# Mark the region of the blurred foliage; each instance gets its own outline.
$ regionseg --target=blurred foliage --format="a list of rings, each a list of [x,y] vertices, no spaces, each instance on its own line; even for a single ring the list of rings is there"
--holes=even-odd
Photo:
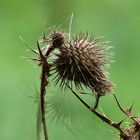
[[[35,140],[36,136],[35,132],[37,104],[33,102],[35,100],[32,96],[36,94],[35,87],[39,85],[39,76],[40,70],[35,63],[26,61],[27,59],[20,58],[23,56],[26,57],[31,57],[32,53],[26,52],[25,46],[17,36],[20,35],[34,48],[36,48],[36,41],[42,34],[46,28],[44,22],[49,27],[62,24],[66,31],[68,31],[69,19],[72,12],[74,13],[74,18],[72,26],[72,32],[88,31],[106,37],[103,39],[111,41],[111,45],[114,46],[113,52],[115,52],[115,63],[112,64],[110,71],[110,76],[116,85],[115,92],[124,106],[128,106],[133,102],[135,102],[134,107],[134,112],[139,115],[140,81],[139,73],[140,69],[140,41],[139,37],[140,31],[140,1],[138,0],[94,0],[41,0],[40,1],[28,0],[21,1],[17,0],[0,0],[0,40],[1,44],[0,51],[0,95],[0,140]],[[50,140],[78,140],[93,140],[91,139],[99,140],[103,137],[106,140],[111,139],[109,140],[117,139],[111,128],[99,120],[89,112],[80,104],[74,99],[73,99],[75,106],[71,112],[74,113],[74,117],[78,121],[76,125],[72,123],[67,126],[59,126],[56,124],[51,122],[51,119],[47,122]],[[113,119],[118,121],[122,118],[124,118],[123,114],[118,110],[116,104],[111,96],[101,98],[101,106],[104,112]],[[52,84],[49,88],[49,94],[57,94],[61,96],[57,99],[64,95],[60,94],[60,90],[56,89]],[[92,104],[92,99],[90,99],[90,103]],[[68,96],[66,92],[64,96]]]

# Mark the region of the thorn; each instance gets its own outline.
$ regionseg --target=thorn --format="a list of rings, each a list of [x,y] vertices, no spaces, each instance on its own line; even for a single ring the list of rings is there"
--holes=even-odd
[[[36,61],[40,62],[40,59],[30,58],[32,61]]]
[[[43,55],[39,45],[39,42],[37,40],[37,45],[38,49],[41,59],[45,60],[43,59],[45,59],[44,55]]]
[[[31,49],[29,50],[36,54],[38,54],[38,52],[37,52],[30,47],[31,46],[27,44],[29,43],[25,42],[25,41],[20,35],[18,36],[21,41],[29,48],[27,49]]]
[[[96,97],[95,103],[93,109],[94,107],[94,110],[98,108],[99,100],[101,96],[102,95],[97,94]]]
[[[40,59],[33,58],[27,57],[20,57],[23,59],[32,60],[33,61],[40,62]]]
[[[82,94],[92,95],[93,94],[82,92],[79,93]]]
[[[119,126],[117,127],[120,127],[123,122],[125,119],[124,119],[115,125]]]
[[[130,107],[130,108],[127,109],[127,110],[131,115],[133,107],[134,103],[132,103]]]

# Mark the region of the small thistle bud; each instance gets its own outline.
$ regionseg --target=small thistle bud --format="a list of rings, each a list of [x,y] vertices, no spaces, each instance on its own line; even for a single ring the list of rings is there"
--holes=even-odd
[[[50,46],[48,52],[47,50],[46,56],[48,56],[54,49],[59,48],[57,49],[61,48],[61,47],[64,43],[65,35],[64,37],[64,32],[63,31],[59,31],[61,30],[57,28],[53,28],[51,31],[49,42],[50,42]]]
[[[106,95],[106,93],[111,92],[113,86],[111,82],[109,81],[106,73],[104,69],[105,66],[108,65],[108,61],[110,57],[110,54],[105,50],[109,48],[105,42],[101,42],[101,40],[96,38],[95,36],[90,37],[87,35],[81,34],[77,36],[71,42],[64,46],[60,49],[60,54],[57,54],[57,58],[54,62],[55,66],[55,70],[57,74],[56,78],[58,83],[61,79],[61,87],[65,87],[65,83],[68,84],[74,82],[76,86],[80,88],[82,84],[92,89],[93,92],[96,96],[96,102],[94,108],[96,108],[98,104],[99,98],[101,96]]]
[[[64,45],[64,32],[63,32],[58,29],[52,29],[52,32],[50,36],[51,40],[52,46],[58,47],[62,45],[63,43]]]

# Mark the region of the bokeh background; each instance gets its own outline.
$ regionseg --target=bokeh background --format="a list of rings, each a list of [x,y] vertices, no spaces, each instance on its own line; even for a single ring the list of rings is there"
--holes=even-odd
[[[62,24],[65,30],[68,31],[69,23],[69,19],[72,13],[74,13],[74,17],[72,25],[72,32],[88,31],[106,37],[103,39],[111,41],[111,45],[114,46],[113,52],[115,53],[114,62],[109,70],[111,79],[116,85],[114,91],[122,104],[126,107],[130,106],[134,101],[134,113],[139,115],[140,109],[140,78],[139,74],[140,70],[140,0],[69,0],[42,0],[38,1],[30,0],[0,0],[0,140],[36,140],[36,116],[37,104],[32,96],[36,94],[39,87],[39,76],[40,70],[36,63],[30,62],[21,57],[33,57],[31,53],[26,51],[27,48],[19,38],[18,35],[20,35],[34,48],[36,48],[36,41],[42,34],[45,29],[46,31],[46,26],[49,27]],[[102,139],[107,140],[117,140],[118,138],[115,130],[111,128],[106,124],[102,122],[87,110],[70,95],[62,94],[59,88],[52,85],[49,88],[49,94],[56,95],[55,99],[56,107],[57,107],[57,100],[64,104],[63,107],[64,111],[68,112],[72,118],[72,123],[67,124],[61,126],[50,120],[47,121],[50,140],[86,140],[98,140]],[[112,96],[106,96],[101,99],[101,103],[100,105],[104,113],[114,120],[118,121],[125,118],[118,108]],[[71,104],[71,107],[65,108],[66,104]],[[94,97],[88,101],[91,105]],[[57,108],[54,106],[57,116]]]

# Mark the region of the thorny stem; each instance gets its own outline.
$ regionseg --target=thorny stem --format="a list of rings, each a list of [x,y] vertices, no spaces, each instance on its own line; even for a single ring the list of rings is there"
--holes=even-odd
[[[122,107],[119,102],[115,94],[113,92],[113,95],[115,99],[120,110],[127,116],[133,120],[136,124],[140,125],[140,121],[138,120],[136,119],[138,118],[133,117],[132,112],[131,114],[132,107],[131,105],[130,109],[127,109],[127,110]],[[132,103],[132,105],[133,105],[133,104]]]
[[[36,128],[37,140],[40,140],[40,136],[41,128],[41,121],[42,123],[41,116],[41,109],[40,105],[41,107],[40,101],[40,97],[38,103],[37,117]]]
[[[38,52],[34,50],[25,42],[21,36],[19,36],[19,37],[24,44],[35,54],[40,55],[40,59],[38,60],[39,59],[34,59],[32,60],[38,61],[40,62],[39,66],[40,65],[42,69],[41,76],[40,92],[39,108],[41,109],[38,109],[38,113],[41,113],[41,119],[43,127],[44,134],[45,140],[48,140],[47,128],[46,124],[45,111],[45,101],[44,97],[46,92],[45,88],[48,84],[47,78],[49,77],[50,66],[49,65],[46,59],[47,58],[43,56],[45,55],[43,55],[39,45],[39,41],[37,41]],[[37,138],[38,140],[40,136],[37,133]],[[38,119],[37,122],[39,121]]]
[[[46,124],[45,111],[45,101],[44,97],[46,93],[46,89],[44,88],[48,85],[48,81],[47,79],[49,75],[49,69],[50,69],[49,65],[46,60],[46,59],[43,55],[40,49],[38,41],[37,44],[40,56],[40,61],[41,61],[40,65],[42,69],[41,76],[40,92],[40,101],[41,113],[41,117],[43,128],[45,140],[48,140],[47,128]]]
[[[113,94],[114,97],[116,101],[119,108],[126,116],[131,117],[131,116],[130,112],[128,112],[122,108],[115,94]]]
[[[101,114],[94,109],[89,106],[91,105],[88,105],[81,97],[80,99],[80,95],[79,97],[76,92],[72,90],[72,88],[68,85],[66,84],[69,89],[71,90],[74,95],[87,109],[93,113],[100,119],[108,124],[118,130],[119,130],[120,134],[124,137],[128,137],[126,133],[125,135],[125,132],[121,129],[120,124],[120,123],[113,122],[113,121],[108,118],[104,115]]]
[[[45,111],[45,102],[44,98],[45,94],[45,87],[47,83],[46,78],[45,71],[44,73],[45,69],[45,66],[42,66],[41,82],[40,91],[40,97],[41,101],[40,99],[41,108],[41,112],[42,122],[43,128],[45,139],[46,140],[48,140],[47,127],[46,126]]]

